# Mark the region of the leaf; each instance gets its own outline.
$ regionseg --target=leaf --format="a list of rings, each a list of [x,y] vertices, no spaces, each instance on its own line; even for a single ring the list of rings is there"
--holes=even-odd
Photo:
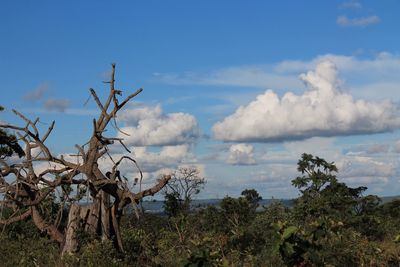
[[[298,228],[294,226],[290,226],[284,230],[282,237],[282,239],[286,239],[290,237],[292,235],[298,230]]]

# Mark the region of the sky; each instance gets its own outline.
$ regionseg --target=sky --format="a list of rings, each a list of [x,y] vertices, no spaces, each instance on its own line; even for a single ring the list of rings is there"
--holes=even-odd
[[[302,153],[310,153],[335,163],[339,169],[338,178],[350,186],[368,186],[367,193],[382,196],[398,195],[400,191],[400,109],[400,35],[398,31],[400,2],[396,0],[377,1],[155,1],[20,1],[3,0],[0,4],[0,55],[1,91],[0,104],[7,109],[0,114],[0,121],[20,125],[24,123],[10,111],[14,108],[30,118],[40,117],[40,125],[44,128],[55,119],[56,126],[47,144],[56,154],[75,154],[74,144],[85,144],[91,135],[92,119],[99,113],[94,102],[90,97],[89,88],[94,88],[103,99],[108,95],[108,86],[102,82],[109,79],[111,63],[116,63],[116,85],[126,96],[140,88],[145,89],[117,117],[118,125],[128,136],[109,128],[108,135],[122,137],[144,172],[144,186],[150,186],[161,175],[185,166],[196,167],[207,181],[206,188],[200,193],[199,198],[221,198],[227,195],[238,196],[244,189],[254,188],[265,198],[293,198],[300,194],[290,183],[298,174],[296,165]],[[137,174],[134,167],[127,164],[120,168],[132,181]],[[124,153],[123,147],[116,145],[111,152],[116,157]],[[102,165],[105,170],[111,166],[105,159]]]

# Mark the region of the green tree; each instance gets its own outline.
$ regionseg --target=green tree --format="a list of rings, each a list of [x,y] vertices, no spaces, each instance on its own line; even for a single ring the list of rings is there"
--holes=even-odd
[[[0,129],[0,158],[5,159],[3,158],[8,157],[15,153],[20,157],[24,156],[25,154],[23,150],[19,144],[18,143],[16,136],[12,134],[10,134],[6,131],[2,129]],[[1,105],[0,107],[0,111],[3,111],[4,109]]]
[[[284,226],[280,233],[277,245],[284,260],[291,259],[298,263],[319,266],[331,265],[336,266],[358,266],[364,264],[364,253],[370,253],[365,251],[365,246],[366,238],[375,239],[382,235],[379,216],[377,212],[380,201],[378,197],[369,195],[365,197],[361,194],[368,188],[364,187],[352,188],[341,182],[336,178],[337,169],[334,163],[330,163],[323,159],[309,154],[303,154],[298,163],[298,169],[302,175],[294,179],[291,183],[303,193],[295,202],[293,213],[293,225],[279,224]]]
[[[262,199],[262,198],[259,194],[255,189],[245,189],[245,190],[241,192],[241,194],[249,203],[251,208],[252,208],[255,210],[259,205],[259,201],[263,200]]]
[[[182,204],[178,194],[175,192],[171,192],[173,193],[165,193],[164,198],[164,203],[163,205],[164,211],[168,216],[169,217],[175,217],[182,212]]]
[[[334,162],[330,163],[323,159],[309,154],[303,154],[298,163],[298,170],[302,175],[292,180],[292,184],[299,189],[302,194],[296,201],[295,212],[306,224],[308,218],[312,220],[321,216],[327,216],[337,218],[343,220],[347,219],[357,214],[362,207],[366,207],[367,199],[363,199],[362,193],[368,188],[360,187],[353,188],[349,187],[344,183],[338,181],[336,175],[338,171]]]
[[[297,170],[303,174],[292,180],[292,184],[301,191],[302,194],[308,197],[319,197],[321,191],[325,186],[329,184],[336,183],[337,181],[335,174],[338,171],[334,163],[329,163],[325,160],[321,158],[312,156],[314,155],[304,153],[301,157],[297,164],[298,166]]]

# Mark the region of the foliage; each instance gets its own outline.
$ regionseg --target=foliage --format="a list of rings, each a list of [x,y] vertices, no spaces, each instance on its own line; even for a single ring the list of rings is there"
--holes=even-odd
[[[200,171],[195,167],[181,167],[172,173],[171,178],[166,186],[163,191],[165,198],[165,204],[164,206],[166,211],[169,216],[175,216],[179,213],[187,213],[190,209],[190,204],[193,197],[199,193],[203,189],[206,182],[205,178],[200,176]]]
[[[59,258],[56,244],[48,240],[43,233],[32,231],[30,219],[5,227],[1,236],[2,248],[0,252],[0,258],[7,259],[5,266],[101,266],[278,266],[400,266],[400,208],[400,200],[396,199],[383,205],[378,197],[369,195],[363,197],[364,187],[352,188],[338,181],[335,175],[336,165],[310,155],[304,155],[299,162],[299,168],[302,175],[294,182],[301,191],[301,195],[292,207],[288,207],[277,201],[257,211],[254,208],[258,194],[256,190],[245,190],[240,198],[225,197],[218,206],[211,206],[188,213],[178,213],[173,216],[166,216],[162,214],[145,214],[139,220],[132,214],[122,218],[121,225],[121,233],[124,243],[124,252],[117,252],[111,241],[95,239],[87,239],[78,253]],[[50,202],[42,212],[52,214]],[[4,210],[5,219],[11,214],[12,210]],[[17,253],[12,253],[18,245],[23,248]]]
[[[170,217],[175,217],[180,213],[186,210],[183,205],[181,201],[177,192],[174,192],[170,193],[165,193],[164,198],[165,198],[163,206],[164,210],[165,213]]]
[[[6,131],[2,129],[0,129],[0,158],[10,157],[11,155],[15,153],[20,157],[24,156],[25,154],[23,150],[19,144],[18,143],[16,136],[12,134],[10,134]],[[3,111],[4,109],[1,105],[0,107],[0,111]]]
[[[36,266],[56,266],[59,262],[59,251],[56,243],[50,241],[46,238],[29,234],[29,230],[23,226],[23,230],[19,228],[20,234],[17,238],[1,235],[0,240],[2,246],[0,250],[0,258],[1,266],[8,267],[21,266],[25,267]]]
[[[79,254],[72,254],[64,256],[63,261],[63,265],[70,267],[80,266],[85,267],[96,267],[94,266],[115,267],[123,265],[123,260],[119,257],[118,253],[113,245],[111,241],[107,240],[103,241],[95,240],[83,247]]]
[[[255,189],[247,189],[243,191],[242,191],[241,195],[248,201],[251,207],[251,208],[255,209],[259,206],[258,202],[262,200],[262,198],[259,194]]]

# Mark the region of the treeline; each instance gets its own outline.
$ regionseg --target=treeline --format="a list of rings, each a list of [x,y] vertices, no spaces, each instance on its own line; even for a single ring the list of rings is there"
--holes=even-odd
[[[2,266],[400,266],[400,200],[396,199],[383,204],[377,195],[364,195],[366,187],[352,188],[336,179],[337,169],[334,164],[308,154],[303,154],[298,163],[299,176],[292,181],[293,186],[300,190],[301,196],[295,200],[293,207],[288,207],[279,202],[271,204],[260,212],[256,212],[261,196],[255,189],[244,190],[239,198],[225,197],[218,206],[210,206],[193,212],[190,208],[190,202],[193,195],[200,190],[204,180],[196,185],[193,194],[182,194],[181,188],[174,188],[174,180],[164,193],[166,198],[165,207],[167,215],[143,214],[138,220],[133,213],[124,217],[121,226],[121,233],[124,245],[124,251],[117,251],[111,241],[102,241],[83,233],[79,237],[80,245],[78,253],[60,258],[57,245],[48,240],[45,234],[35,231],[31,221],[24,221],[4,227],[1,234],[0,262]],[[42,213],[53,217],[52,212],[57,210],[54,200],[42,204]]]

